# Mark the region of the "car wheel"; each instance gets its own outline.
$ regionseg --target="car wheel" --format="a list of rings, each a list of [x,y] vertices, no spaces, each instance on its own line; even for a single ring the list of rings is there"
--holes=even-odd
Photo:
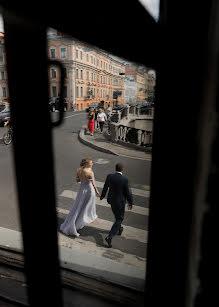
[[[6,145],[7,145],[11,144],[12,140],[12,136],[11,133],[8,132],[3,135],[3,140],[5,144]]]

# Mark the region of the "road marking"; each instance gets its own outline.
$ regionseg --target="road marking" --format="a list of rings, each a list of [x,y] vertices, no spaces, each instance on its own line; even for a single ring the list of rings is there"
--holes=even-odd
[[[97,158],[99,159],[95,159],[92,161],[96,164],[106,164],[110,162],[109,160],[101,158]]]
[[[149,208],[145,208],[138,206],[136,206],[134,205],[131,211],[129,210],[127,210],[127,205],[126,207],[126,211],[132,212],[135,213],[148,216],[149,214]],[[71,190],[64,190],[59,196],[69,198],[75,200],[78,193]],[[100,200],[97,196],[96,198],[96,203],[97,205],[106,207],[110,208],[110,205],[108,204],[106,199]]]
[[[139,242],[143,243],[147,243],[148,233],[149,232],[141,229],[139,229],[129,226],[123,225],[124,229],[122,235],[125,239],[138,241]],[[95,221],[85,226],[88,227],[97,228],[101,230],[109,231],[111,229],[113,222],[112,222],[98,218]],[[57,207],[56,210],[59,214],[60,213],[67,215],[69,212],[69,210],[64,209]]]
[[[84,240],[79,237],[80,238],[74,238],[66,236],[59,232],[58,235],[58,240],[59,246],[65,247],[74,250],[78,250],[78,251],[97,256],[101,256],[101,257],[109,259],[116,262],[128,264],[139,268],[143,270],[145,273],[146,267],[146,256],[145,254],[145,258],[141,257],[131,254],[123,252],[117,249],[111,248],[110,249],[106,248],[107,245],[103,239],[103,245],[105,245],[105,247],[103,246],[99,246],[95,243],[90,241]]]
[[[72,117],[83,114],[81,113],[76,113],[78,114],[74,114],[69,116],[63,117],[65,118],[63,119]],[[54,120],[51,122],[56,122],[58,120]]]
[[[132,194],[143,197],[148,197],[146,198],[150,197],[150,191],[142,190],[130,187]],[[104,182],[95,181],[97,187],[103,188],[104,184]]]
[[[152,157],[144,158],[133,156],[129,155],[131,156],[120,154],[119,155],[119,156],[127,158],[131,159],[130,158],[138,160],[148,161],[151,162],[152,161]]]
[[[76,113],[78,114],[74,114],[69,116],[64,117],[64,118],[68,118],[79,115],[84,114],[82,113]]]

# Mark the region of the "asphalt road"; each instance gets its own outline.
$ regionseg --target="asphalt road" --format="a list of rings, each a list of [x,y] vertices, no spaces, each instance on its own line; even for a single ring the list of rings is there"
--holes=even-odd
[[[55,160],[55,177],[57,201],[57,207],[69,211],[73,203],[72,199],[60,196],[65,191],[73,191],[77,192],[79,186],[75,181],[75,177],[76,171],[80,164],[82,157],[91,157],[94,163],[93,168],[96,180],[103,183],[108,174],[114,172],[115,163],[122,162],[125,167],[124,173],[128,178],[131,187],[143,190],[150,182],[150,170],[151,162],[115,156],[95,150],[81,143],[78,139],[78,133],[82,125],[87,122],[86,117],[88,113],[82,112],[65,112],[65,122],[59,127],[53,129],[53,143]],[[3,227],[20,231],[19,219],[17,209],[17,204],[16,189],[13,166],[13,145],[6,146],[1,139],[3,134],[8,128],[0,128],[0,205],[0,227]],[[133,254],[145,258],[145,243],[134,241],[130,245],[130,240],[121,241],[123,238],[118,238],[114,247],[125,253]],[[148,219],[148,215],[142,215],[131,212],[126,212],[124,224],[139,230],[147,230]],[[96,243],[100,245],[103,243],[103,239],[107,232],[97,233],[95,229],[89,230],[87,229],[83,230],[83,240]],[[100,219],[110,221],[114,220],[110,207],[97,206],[97,214]],[[138,195],[133,195],[134,201],[134,205],[145,208],[149,207],[149,199]],[[58,223],[64,222],[65,214],[58,214]],[[58,113],[52,113],[52,119],[56,117]]]

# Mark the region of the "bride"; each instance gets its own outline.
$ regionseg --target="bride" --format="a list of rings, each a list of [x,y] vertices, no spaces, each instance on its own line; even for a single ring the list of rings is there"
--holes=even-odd
[[[96,213],[95,196],[95,191],[100,197],[100,194],[95,184],[94,175],[93,171],[91,170],[93,163],[90,158],[82,158],[80,165],[82,167],[77,170],[77,174],[76,181],[80,183],[80,187],[73,205],[63,224],[61,224],[60,229],[64,234],[69,235],[73,235],[78,237],[80,235],[76,230],[82,229],[85,225],[90,223],[94,221],[97,217]]]

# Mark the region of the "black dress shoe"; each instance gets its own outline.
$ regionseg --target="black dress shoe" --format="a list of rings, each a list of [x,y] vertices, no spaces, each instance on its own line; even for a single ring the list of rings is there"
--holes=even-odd
[[[106,237],[105,240],[108,244],[108,247],[111,248],[112,246],[111,242],[112,240],[110,238]]]
[[[118,233],[118,235],[121,235],[123,231],[123,227],[121,227]]]

